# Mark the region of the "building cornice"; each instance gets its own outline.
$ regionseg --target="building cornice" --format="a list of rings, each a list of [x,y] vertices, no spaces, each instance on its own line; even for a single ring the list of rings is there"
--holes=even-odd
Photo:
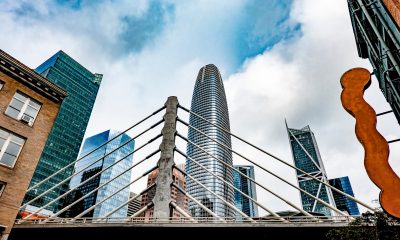
[[[50,81],[25,65],[14,58],[2,50],[0,48],[0,70],[8,75],[40,93],[42,95],[56,102],[62,102],[65,97],[67,96],[67,92],[63,89]]]

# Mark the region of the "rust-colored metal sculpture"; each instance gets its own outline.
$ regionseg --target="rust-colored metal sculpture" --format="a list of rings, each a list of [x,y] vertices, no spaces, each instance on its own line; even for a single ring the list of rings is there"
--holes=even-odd
[[[340,81],[343,89],[341,96],[342,105],[356,120],[356,124],[355,129],[357,138],[363,146],[365,152],[364,163],[367,173],[371,180],[381,189],[380,196],[380,203],[383,209],[389,214],[400,219],[400,179],[390,166],[388,161],[389,153],[389,145],[383,136],[377,131],[376,126],[377,120],[375,111],[363,98],[364,91],[369,87],[371,78],[369,71],[363,68],[353,68],[343,74]]]

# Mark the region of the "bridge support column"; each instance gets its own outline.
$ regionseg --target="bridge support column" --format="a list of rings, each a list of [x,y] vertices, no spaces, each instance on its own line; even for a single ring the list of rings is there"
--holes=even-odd
[[[160,149],[161,153],[160,158],[158,162],[158,166],[159,172],[156,181],[156,191],[155,195],[153,199],[154,207],[154,218],[162,221],[169,220],[170,215],[171,189],[171,184],[173,183],[172,172],[174,161],[175,136],[176,134],[176,121],[177,117],[178,99],[174,96],[170,96],[165,104],[166,108],[166,112],[164,116],[164,126],[162,130],[162,136],[163,134],[162,142],[160,145]]]

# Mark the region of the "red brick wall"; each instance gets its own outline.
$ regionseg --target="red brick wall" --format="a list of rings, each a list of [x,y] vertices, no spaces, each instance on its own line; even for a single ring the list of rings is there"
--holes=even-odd
[[[0,165],[0,180],[7,183],[4,191],[0,199],[0,225],[8,226],[2,234],[8,234],[11,230],[20,206],[33,174],[43,149],[49,133],[59,110],[60,104],[52,101],[41,95],[19,82],[0,71],[0,80],[6,83],[0,91],[0,126],[8,131],[13,132],[26,138],[25,143],[18,158],[14,167],[10,168]],[[22,92],[43,104],[32,127],[14,119],[4,114],[7,107],[17,90]]]

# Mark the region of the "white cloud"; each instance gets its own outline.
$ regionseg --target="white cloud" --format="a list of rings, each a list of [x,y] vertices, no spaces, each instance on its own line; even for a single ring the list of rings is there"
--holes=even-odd
[[[176,94],[183,105],[190,108],[190,100],[198,70],[204,64],[213,63],[218,66],[224,78],[232,131],[290,162],[290,150],[284,123],[285,116],[291,128],[301,128],[309,123],[315,134],[329,177],[349,176],[356,196],[368,203],[378,197],[378,190],[367,177],[363,165],[363,151],[354,134],[354,119],[341,107],[339,78],[343,72],[352,67],[363,66],[370,69],[369,63],[358,58],[345,0],[338,1],[326,0],[295,1],[287,24],[301,23],[301,35],[283,41],[259,55],[247,59],[238,71],[235,67],[237,51],[242,51],[235,44],[235,39],[242,37],[238,28],[245,5],[243,1],[195,1],[167,2],[175,5],[173,12],[162,21],[163,25],[152,38],[144,43],[136,43],[135,33],[131,35],[132,43],[139,44],[140,50],[118,48],[121,44],[120,34],[127,30],[127,24],[120,20],[126,16],[140,19],[148,13],[149,5],[147,1],[104,2],[91,8],[74,11],[40,2],[34,5],[39,15],[17,16],[10,10],[20,7],[21,2],[7,1],[0,4],[1,13],[0,47],[29,66],[35,67],[61,48],[93,72],[103,73],[104,77],[86,135],[90,136],[110,128],[122,130],[163,104],[168,96]],[[275,171],[296,185],[294,171],[234,140],[233,147],[249,155],[265,167]],[[267,176],[260,171],[256,171],[256,178],[279,193],[299,204],[299,194],[276,179]],[[365,95],[379,113],[389,109],[375,81]],[[379,117],[378,128],[391,139],[400,136],[398,125],[393,116]],[[259,189],[258,200],[274,210],[284,210],[289,207]],[[391,162],[396,170],[400,171],[399,152],[392,148]],[[135,154],[134,160],[138,160],[150,151]],[[152,164],[134,171],[135,176]],[[52,8],[57,9],[56,14],[49,17]],[[138,28],[136,34],[140,34],[147,29]],[[179,142],[180,149],[185,150],[185,145]],[[262,25],[256,20],[259,33]],[[246,163],[236,158],[235,163]],[[143,188],[145,181],[137,185]],[[186,135],[186,129],[180,128]],[[267,23],[266,28],[273,26]]]
[[[291,128],[299,128],[309,124],[315,134],[329,178],[349,175],[356,197],[371,205],[371,201],[378,198],[379,191],[369,179],[363,165],[363,150],[354,133],[354,119],[342,108],[340,100],[341,87],[339,81],[342,74],[348,69],[360,66],[371,69],[368,62],[357,57],[355,42],[348,13],[346,1],[296,1],[292,9],[291,20],[302,24],[302,35],[297,39],[287,42],[282,42],[264,53],[246,62],[241,72],[231,75],[225,83],[230,109],[232,129],[273,153],[292,163],[292,159],[284,123],[285,116]],[[366,100],[379,112],[389,109],[374,79],[372,86],[366,92]],[[279,191],[283,192],[291,199],[298,199],[298,192],[286,190],[285,186],[258,170],[258,179]],[[385,120],[379,118],[378,128],[385,134],[391,134],[394,139],[399,127],[393,116],[385,116],[387,125],[380,124]],[[278,167],[272,159],[257,161],[275,170],[295,184],[294,171],[283,166]],[[260,201],[265,201],[273,206],[275,210],[283,210],[287,208],[284,204],[258,192]],[[400,163],[391,160],[395,169],[399,169]],[[391,159],[398,156],[398,152],[392,150]],[[252,151],[244,149],[250,156],[256,154]]]

